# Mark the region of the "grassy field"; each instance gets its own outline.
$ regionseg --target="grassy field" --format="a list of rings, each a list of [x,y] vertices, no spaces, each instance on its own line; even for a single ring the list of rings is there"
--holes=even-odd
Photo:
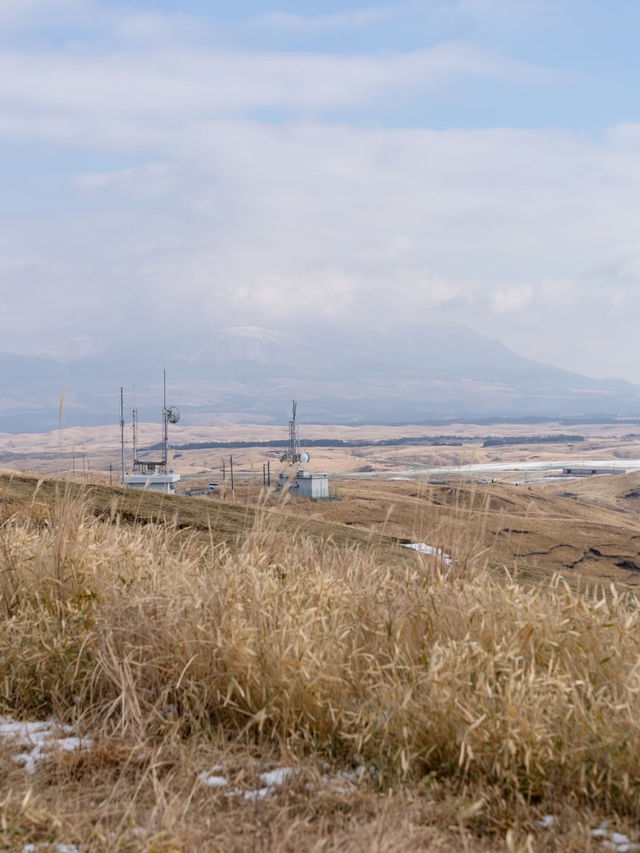
[[[337,439],[366,442],[360,447],[312,447],[312,465],[313,469],[339,473],[356,472],[362,469],[400,473],[408,466],[431,466],[520,461],[549,461],[579,458],[640,458],[640,427],[633,424],[583,424],[575,426],[551,422],[538,424],[499,424],[485,425],[453,424],[446,426],[405,425],[399,426],[377,425],[352,427],[325,425],[302,425],[301,440]],[[35,471],[50,473],[72,472],[92,478],[100,471],[108,481],[110,464],[117,482],[120,463],[120,431],[115,424],[111,426],[63,429],[43,434],[0,434],[0,466],[24,472]],[[200,449],[175,451],[173,458],[175,469],[187,480],[203,477],[220,478],[222,461],[233,454],[237,474],[259,480],[264,462],[270,460],[275,471],[280,450],[256,446],[240,449]],[[262,441],[287,439],[287,426],[241,424],[221,421],[200,427],[178,425],[171,430],[171,443],[176,446],[191,442],[224,441]],[[379,446],[374,442],[404,438],[409,436],[425,438],[437,436],[463,437],[462,446]],[[527,444],[525,440],[529,435],[554,436],[579,432],[585,440],[577,443]],[[152,445],[161,440],[160,424],[140,424],[140,447]],[[517,446],[482,447],[487,435],[521,441]]]
[[[243,494],[239,501],[175,498],[9,475],[0,478],[0,834],[1,849],[74,851],[343,850],[622,850],[615,832],[636,843],[640,784],[640,626],[631,570],[615,566],[617,558],[637,559],[633,477],[601,478],[602,504],[593,484],[579,483],[570,498],[514,486],[427,487],[401,482],[340,484],[341,500],[322,504]],[[56,735],[79,738],[73,749],[55,748],[56,731],[38,752],[10,723],[53,718],[71,728]],[[451,563],[399,547],[402,541],[425,541],[451,555]],[[563,565],[556,548],[541,548],[547,541],[571,550]],[[617,568],[616,585],[601,586]]]

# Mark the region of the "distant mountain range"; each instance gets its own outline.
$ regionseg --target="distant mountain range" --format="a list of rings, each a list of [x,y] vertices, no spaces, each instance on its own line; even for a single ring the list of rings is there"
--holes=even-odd
[[[118,422],[119,385],[125,385],[128,410],[131,406],[133,383],[141,420],[158,421],[162,402],[162,366],[167,368],[170,401],[182,408],[184,424],[202,424],[219,415],[246,422],[285,423],[293,396],[299,400],[302,420],[317,423],[416,423],[460,419],[465,420],[555,418],[640,417],[640,387],[619,379],[596,380],[524,358],[496,341],[460,326],[426,326],[409,328],[401,335],[370,329],[321,330],[301,327],[295,335],[254,327],[215,328],[204,343],[200,341],[190,351],[154,353],[150,347],[64,362],[48,357],[0,353],[0,432],[46,431],[62,425],[93,425]]]

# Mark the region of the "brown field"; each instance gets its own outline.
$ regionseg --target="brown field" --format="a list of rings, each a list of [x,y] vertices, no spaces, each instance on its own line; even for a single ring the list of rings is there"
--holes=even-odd
[[[551,422],[546,424],[504,425],[481,425],[455,424],[444,427],[427,427],[418,425],[349,427],[325,425],[304,425],[301,429],[302,441],[323,438],[371,441],[406,437],[445,436],[464,436],[463,446],[384,446],[366,445],[354,448],[312,448],[311,470],[350,474],[363,469],[395,474],[410,466],[441,466],[471,463],[560,460],[576,458],[609,459],[640,458],[640,427],[632,424],[567,426]],[[26,472],[57,473],[74,471],[76,476],[92,477],[102,471],[106,477],[110,464],[113,469],[113,481],[117,483],[120,464],[120,430],[114,426],[73,428],[42,434],[0,435],[0,467]],[[173,455],[174,468],[185,480],[221,476],[221,462],[232,454],[238,476],[261,478],[263,463],[269,460],[276,471],[280,450],[255,447],[223,449],[176,451]],[[286,425],[270,426],[219,422],[206,427],[173,427],[170,438],[174,445],[212,441],[257,441],[287,439]],[[577,444],[535,444],[482,448],[482,439],[486,436],[520,436],[574,434],[584,435],[586,440]],[[161,431],[159,424],[140,424],[140,447],[160,441]],[[126,440],[129,455],[131,435],[127,427]]]
[[[239,471],[235,500],[162,496],[108,487],[104,471],[42,479],[8,472],[0,478],[0,717],[33,721],[54,716],[88,739],[82,749],[46,752],[31,775],[22,765],[23,745],[0,736],[0,844],[2,850],[102,851],[439,850],[572,851],[616,849],[614,831],[627,835],[630,851],[640,836],[640,697],[637,669],[640,627],[634,590],[640,577],[640,473],[561,482],[493,483],[334,478],[338,499],[320,503],[290,498],[260,489],[261,465],[233,450]],[[572,449],[558,446],[480,448],[472,435],[464,448],[372,447],[314,453],[314,462],[336,459],[335,471],[367,465],[392,472],[433,452],[561,457]],[[579,449],[581,457],[640,456],[640,448],[599,428]],[[18,464],[42,460],[56,471],[62,456],[13,436],[12,453],[28,453]],[[195,483],[211,478],[206,452],[193,459],[176,458]],[[91,459],[117,459],[117,435],[95,435]],[[401,547],[405,542],[426,542],[452,556],[451,563]],[[549,432],[526,425],[523,434]],[[591,833],[607,820],[600,837]]]

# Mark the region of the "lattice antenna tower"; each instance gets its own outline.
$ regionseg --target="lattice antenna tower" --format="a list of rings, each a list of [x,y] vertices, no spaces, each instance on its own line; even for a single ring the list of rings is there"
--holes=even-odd
[[[163,385],[164,389],[163,398],[163,460],[164,474],[168,473],[168,453],[169,449],[168,436],[168,424],[178,424],[180,417],[180,410],[175,406],[167,406],[166,377],[166,369],[163,372]]]
[[[297,411],[297,401],[293,399],[292,406],[292,415],[289,421],[289,441],[287,450],[281,454],[280,461],[284,462],[286,461],[293,465],[300,462],[306,464],[310,458],[309,454],[305,452],[300,453],[300,443],[296,417]]]

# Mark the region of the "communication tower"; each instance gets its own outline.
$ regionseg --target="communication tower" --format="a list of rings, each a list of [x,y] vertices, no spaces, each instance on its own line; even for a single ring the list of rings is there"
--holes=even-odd
[[[293,495],[315,499],[329,498],[328,473],[311,473],[304,468],[292,471],[281,471],[278,482],[278,488],[287,490]],[[292,415],[289,421],[289,436],[288,447],[280,456],[280,461],[295,467],[298,464],[305,465],[311,460],[308,452],[300,450],[300,443],[296,417],[297,411],[297,402],[293,399],[292,410]]]
[[[133,449],[133,468],[131,473],[127,475],[125,471],[123,396],[123,391],[121,387],[121,418],[120,420],[122,449],[122,484],[129,487],[159,491],[171,494],[175,494],[175,485],[181,477],[170,469],[169,460],[169,449],[168,430],[169,424],[177,424],[180,419],[180,410],[175,406],[167,406],[166,381],[166,369],[163,378],[162,443],[162,459],[153,459],[141,458],[139,454],[138,427],[138,413],[137,408],[133,408],[132,417]]]
[[[300,442],[296,418],[297,408],[297,401],[293,399],[292,406],[292,415],[289,421],[289,442],[287,450],[280,455],[280,462],[288,462],[292,465],[298,463],[307,464],[310,459],[310,455],[306,452],[300,452]]]

